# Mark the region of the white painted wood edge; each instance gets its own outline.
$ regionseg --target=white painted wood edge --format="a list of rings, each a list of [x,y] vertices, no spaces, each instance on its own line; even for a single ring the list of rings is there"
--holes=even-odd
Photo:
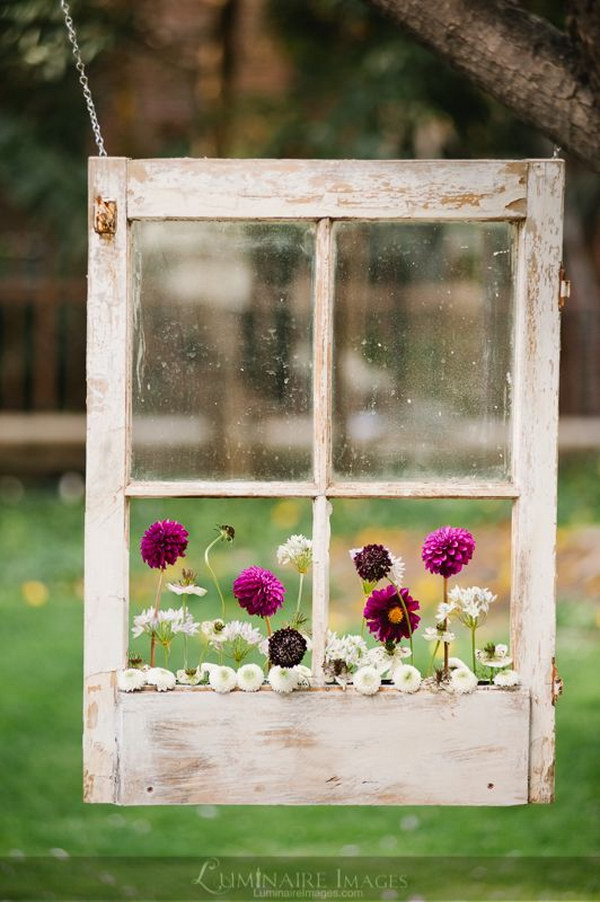
[[[187,497],[316,497],[319,493],[316,483],[306,482],[259,481],[160,480],[144,481],[133,480],[125,487],[126,496],[142,498]],[[397,498],[482,498],[513,499],[519,497],[519,490],[514,484],[506,483],[473,482],[465,483],[451,482],[407,482],[399,480],[395,482],[375,482],[371,481],[336,482],[325,486],[325,494],[330,498],[374,497]]]
[[[130,160],[128,164],[128,199],[127,214],[129,219],[319,219],[327,217],[337,219],[460,220],[522,220],[527,212],[527,161],[284,160],[214,159],[160,159],[156,160]]]

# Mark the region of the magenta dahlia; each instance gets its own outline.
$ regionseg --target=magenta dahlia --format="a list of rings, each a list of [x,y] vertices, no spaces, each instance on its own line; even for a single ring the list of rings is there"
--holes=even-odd
[[[145,532],[140,542],[140,550],[142,558],[149,567],[164,570],[167,565],[175,564],[179,557],[185,557],[185,553],[188,543],[188,532],[179,522],[167,519],[153,523]]]
[[[366,602],[363,614],[369,630],[381,642],[397,642],[404,638],[410,638],[411,633],[419,626],[420,616],[415,613],[420,607],[419,602],[411,597],[407,588],[403,588],[398,591],[393,585],[389,585],[382,589],[373,591]],[[410,620],[410,630],[407,621],[406,612]]]
[[[258,615],[264,617],[270,617],[284,604],[285,588],[272,572],[258,566],[251,566],[240,573],[233,584],[233,593],[242,608],[252,615]]]
[[[469,562],[472,558],[475,547],[475,541],[471,533],[467,530],[462,528],[446,526],[431,533],[425,539],[422,550],[422,556],[426,569],[432,573],[439,574],[446,578],[458,574]]]

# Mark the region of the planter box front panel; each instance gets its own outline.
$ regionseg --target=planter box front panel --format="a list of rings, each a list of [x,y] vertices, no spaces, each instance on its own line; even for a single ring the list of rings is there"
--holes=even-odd
[[[458,696],[424,690],[409,697],[386,687],[370,698],[334,687],[282,696],[265,689],[253,695],[237,692],[222,696],[204,688],[180,689],[165,694],[149,690],[129,695],[119,693],[119,781],[117,801],[121,804],[319,804],[390,805],[427,804],[468,805],[525,805],[528,797],[529,693],[481,687],[472,695]]]

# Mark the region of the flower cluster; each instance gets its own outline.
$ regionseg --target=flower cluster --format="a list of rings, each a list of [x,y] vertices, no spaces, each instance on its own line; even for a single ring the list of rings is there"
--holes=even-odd
[[[430,533],[426,538],[422,550],[422,559],[425,564],[426,569],[432,573],[441,575],[445,578],[458,574],[472,559],[475,547],[475,542],[471,533],[467,529],[447,526]]]
[[[303,574],[307,573],[312,563],[312,541],[302,535],[292,535],[286,542],[278,547],[277,552],[277,560],[279,564],[283,566],[291,564],[299,573]]]
[[[240,604],[249,614],[264,617],[270,617],[283,605],[285,597],[285,588],[276,576],[270,571],[258,566],[251,566],[240,573],[233,584],[233,594]]]

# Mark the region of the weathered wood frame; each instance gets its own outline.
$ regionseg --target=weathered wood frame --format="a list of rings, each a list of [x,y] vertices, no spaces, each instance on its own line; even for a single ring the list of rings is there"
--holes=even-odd
[[[90,161],[89,190],[88,422],[86,532],[84,761],[87,802],[152,803],[199,802],[512,804],[551,801],[553,794],[554,738],[553,700],[555,531],[559,336],[558,286],[562,239],[563,163],[559,160],[434,162],[170,160],[129,161],[123,158],[95,158]],[[329,498],[375,496],[405,498],[509,498],[513,500],[511,633],[515,661],[525,688],[513,693],[480,689],[470,698],[434,697],[424,691],[409,699],[386,691],[368,700],[327,687],[280,700],[271,692],[218,698],[205,690],[178,690],[167,697],[146,692],[127,698],[116,691],[115,674],[125,663],[128,645],[129,544],[128,510],[130,497],[311,496],[314,504],[313,659],[319,684],[328,612]],[[314,482],[137,482],[130,480],[130,383],[129,222],[140,219],[309,219],[318,221],[314,327]],[[512,479],[503,483],[333,482],[330,462],[332,221],[336,219],[438,221],[509,220],[517,225],[515,369],[513,384]],[[210,717],[248,727],[271,755],[270,771],[278,767],[289,779],[266,782],[241,760],[235,781],[229,780],[214,743],[224,743],[222,727],[215,730],[212,748],[204,750],[196,724]],[[368,777],[368,754],[352,755],[369,740],[380,750],[379,729],[386,729],[388,749],[376,780]],[[94,209],[99,199],[117,204],[114,235],[94,231]],[[433,757],[457,755],[453,771],[443,787],[432,788]],[[394,747],[411,735],[415,769],[406,758],[407,743],[402,742],[403,772],[399,775]],[[341,764],[334,737],[340,729],[354,735]],[[433,746],[425,741],[433,716],[446,724]],[[211,779],[207,784],[192,762],[209,761]],[[136,729],[142,731],[143,756],[131,754]],[[177,748],[193,772],[182,774]],[[296,731],[296,747],[285,739],[285,729]],[[161,744],[171,747],[172,773],[170,769]]]

